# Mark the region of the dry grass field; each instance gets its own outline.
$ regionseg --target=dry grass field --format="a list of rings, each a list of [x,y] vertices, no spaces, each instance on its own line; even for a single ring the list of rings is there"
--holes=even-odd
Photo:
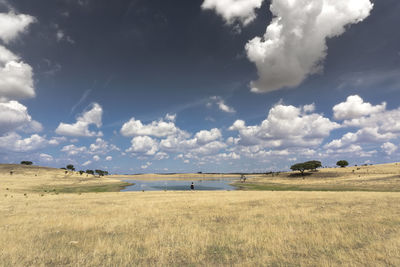
[[[396,163],[385,164],[340,168],[324,168],[320,169],[316,172],[306,172],[303,178],[299,172],[276,173],[265,175],[257,175],[249,176],[245,184],[237,183],[242,189],[251,190],[265,190],[316,191],[364,191],[387,192],[400,192],[400,164]]]
[[[258,191],[138,192],[65,193],[42,188],[95,186],[118,184],[118,180],[102,178],[84,177],[72,173],[68,178],[63,171],[33,167],[26,170],[21,169],[11,176],[3,164],[0,174],[0,266],[223,266],[400,266],[400,192],[330,192]],[[360,170],[354,175],[351,169],[331,169],[343,173],[335,177],[324,177],[332,184],[337,183],[358,184],[358,173],[370,176],[370,183],[385,184],[379,178],[395,176],[396,164],[392,172],[372,174],[373,169]],[[278,184],[297,183],[319,184],[316,177],[296,178],[280,176],[276,177],[263,176],[251,178],[252,182],[268,184],[275,178]],[[381,164],[380,170],[392,168]],[[393,180],[383,180],[392,185]],[[328,171],[324,168],[318,175]]]
[[[350,192],[254,192],[232,191],[228,192],[150,192],[66,194],[47,194],[43,196],[15,194],[3,197],[0,203],[0,266],[154,266],[169,265],[176,266],[221,265],[254,266],[266,265],[275,266],[400,266],[400,193]]]
[[[0,186],[2,189],[7,188],[9,192],[28,193],[34,192],[43,193],[50,191],[63,193],[70,192],[90,192],[119,191],[123,186],[127,184],[118,179],[114,179],[107,177],[100,178],[93,175],[81,174],[78,172],[72,172],[59,169],[34,166],[28,166],[16,164],[0,164]]]

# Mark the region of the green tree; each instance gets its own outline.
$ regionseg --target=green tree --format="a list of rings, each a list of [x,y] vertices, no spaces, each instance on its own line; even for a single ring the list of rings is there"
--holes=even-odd
[[[67,169],[71,171],[75,171],[75,169],[73,165],[71,164],[70,164],[66,166],[66,170]]]
[[[20,164],[25,165],[31,165],[34,163],[31,161],[21,161]]]
[[[79,171],[80,175],[81,175],[85,172],[82,170]]]
[[[302,175],[304,175],[304,171],[305,171],[307,166],[303,163],[297,163],[293,165],[289,168],[293,171],[300,171]]]
[[[100,176],[104,176],[104,171],[100,170],[95,170],[95,174],[96,173]]]
[[[342,167],[343,168],[349,165],[349,163],[345,160],[341,160],[337,162],[336,165]]]
[[[303,163],[307,166],[307,169],[316,170],[318,168],[322,167],[322,163],[319,161],[314,160],[312,161],[308,161]]]
[[[92,170],[88,170],[90,169],[86,170],[87,175],[88,174],[90,174],[94,175],[94,171]]]
[[[307,170],[316,170],[316,169],[321,167],[322,165],[320,161],[312,160],[314,161],[309,161],[301,163],[297,163],[293,165],[290,167],[292,171],[300,171],[300,172],[304,180],[304,172]]]

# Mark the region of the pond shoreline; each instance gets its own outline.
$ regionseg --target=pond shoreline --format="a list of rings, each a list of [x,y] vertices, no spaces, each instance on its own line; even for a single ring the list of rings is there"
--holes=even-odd
[[[183,180],[162,180],[156,179],[152,180],[148,179],[128,180],[122,180],[125,182],[132,184],[121,189],[120,192],[145,191],[191,191],[191,183],[194,183],[194,191],[230,191],[237,190],[239,187],[232,185],[238,180],[235,178],[229,178],[231,179],[223,178],[210,178],[212,179],[198,180],[191,180],[187,179]]]

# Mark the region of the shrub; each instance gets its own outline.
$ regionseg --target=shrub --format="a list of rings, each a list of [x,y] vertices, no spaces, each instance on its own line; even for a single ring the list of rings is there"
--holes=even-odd
[[[19,164],[26,165],[31,165],[34,163],[31,161],[21,161],[21,163]]]
[[[345,160],[341,160],[337,162],[336,165],[341,167],[342,168],[343,168],[349,165],[349,163]]]
[[[70,164],[66,166],[66,169],[73,171],[75,171],[75,169],[73,165],[71,164]]]
[[[300,171],[303,177],[304,175],[304,171],[307,170],[316,170],[316,169],[321,167],[322,165],[320,161],[312,160],[314,161],[309,161],[302,163],[297,163],[293,165],[290,167],[292,171]],[[304,177],[303,178],[304,180]]]

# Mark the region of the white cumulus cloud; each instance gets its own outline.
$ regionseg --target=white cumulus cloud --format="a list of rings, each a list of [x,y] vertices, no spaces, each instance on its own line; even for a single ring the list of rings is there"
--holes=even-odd
[[[7,100],[12,99],[27,98],[35,96],[33,81],[33,74],[31,66],[21,61],[21,59],[10,51],[4,47],[0,45],[0,99]]]
[[[77,122],[73,124],[60,123],[55,132],[60,135],[80,137],[88,137],[103,136],[101,131],[98,132],[90,131],[89,128],[90,125],[94,125],[98,128],[102,126],[102,117],[103,109],[99,104],[96,103],[92,104],[91,109],[85,112],[77,118]]]
[[[287,87],[294,87],[300,84],[307,76],[321,71],[323,67],[323,61],[327,54],[326,39],[341,35],[347,25],[354,24],[362,21],[369,15],[374,5],[368,0],[272,0],[270,10],[274,16],[263,37],[255,37],[246,44],[247,58],[257,66],[259,80],[251,82],[252,92],[268,92]]]
[[[227,24],[232,24],[236,21],[238,21],[245,25],[246,25],[253,21],[256,17],[255,10],[261,7],[263,0],[204,0],[204,1],[201,7],[205,10],[215,10],[216,13],[223,17]]]
[[[207,130],[202,130],[197,133],[196,132],[195,139],[196,137],[196,142],[201,145],[204,144],[206,144],[221,138],[222,136],[222,135],[219,129],[215,128],[209,131]]]
[[[110,143],[106,141],[101,138],[97,138],[95,142],[89,146],[89,153],[94,154],[106,154],[111,151],[120,151],[120,149],[116,146],[112,144],[108,144]]]
[[[16,101],[10,101],[6,102],[0,102],[0,135],[8,132],[18,130],[22,130],[28,132],[38,132],[42,130],[42,125],[38,122],[34,121],[28,113],[27,107],[23,105]]]
[[[176,127],[175,123],[171,120],[176,118],[172,115],[167,114],[166,119],[167,117],[168,121],[161,120],[157,121],[154,121],[149,124],[144,124],[139,120],[134,119],[136,118],[131,118],[128,122],[124,123],[120,131],[122,135],[127,137],[136,136],[146,136],[163,137],[173,135],[182,131]]]
[[[7,13],[0,13],[0,38],[6,43],[10,42],[16,38],[22,33],[26,32],[30,24],[36,21],[34,17],[24,14],[17,14],[11,11]]]
[[[50,162],[54,160],[53,156],[49,155],[50,154],[41,153],[39,156],[40,160],[44,162]]]
[[[385,102],[375,106],[366,102],[360,97],[357,95],[349,96],[346,101],[338,104],[333,107],[334,117],[343,120],[343,127],[359,128],[356,132],[350,132],[343,135],[340,139],[336,139],[325,145],[325,148],[334,149],[345,148],[355,144],[364,143],[375,143],[386,142],[398,138],[400,135],[400,108],[392,110],[387,110]]]
[[[354,119],[380,112],[384,111],[386,108],[386,103],[384,102],[380,105],[373,106],[369,103],[364,102],[360,96],[356,95],[351,96],[347,97],[346,101],[338,104],[333,107],[334,118],[338,120],[345,120]]]
[[[396,135],[389,133],[379,133],[379,128],[363,128],[354,133],[350,132],[345,134],[341,139],[336,139],[325,145],[324,147],[330,149],[335,149],[344,147],[349,146],[356,143],[375,143],[383,141],[386,141],[391,139],[396,138]]]
[[[288,147],[309,147],[318,146],[325,138],[329,136],[331,131],[340,127],[340,125],[316,113],[309,113],[309,107],[306,112],[301,108],[279,104],[270,109],[268,116],[260,125],[251,126],[247,126],[243,120],[238,120],[228,129],[239,132],[239,138],[230,139],[230,142],[245,146],[260,145],[271,148]]]
[[[384,143],[381,147],[384,152],[388,155],[390,155],[394,153],[398,148],[395,144],[389,142],[385,142],[387,143]]]
[[[61,152],[65,152],[66,153],[70,156],[73,156],[88,152],[87,151],[87,148],[83,146],[84,147],[78,147],[74,145],[66,145],[68,146],[64,146],[61,150]]]
[[[137,153],[146,155],[150,156],[151,155],[155,155],[158,150],[158,142],[150,137],[148,136],[135,136],[131,141],[131,146],[130,148],[126,150],[126,152]]]
[[[32,67],[21,60],[19,56],[16,55],[3,46],[0,45],[0,100],[15,100],[17,99],[34,97],[35,95],[33,80],[33,74]],[[28,28],[31,23],[35,22],[35,18],[29,15],[21,14],[16,14],[13,10],[8,13],[0,13],[0,39],[7,44],[17,38],[23,33],[27,32]]]
[[[37,150],[43,148],[47,146],[48,142],[45,138],[36,134],[29,136],[31,137],[23,138],[18,134],[14,132],[11,132],[3,136],[0,136],[0,149],[5,151],[16,152],[27,152]]]

